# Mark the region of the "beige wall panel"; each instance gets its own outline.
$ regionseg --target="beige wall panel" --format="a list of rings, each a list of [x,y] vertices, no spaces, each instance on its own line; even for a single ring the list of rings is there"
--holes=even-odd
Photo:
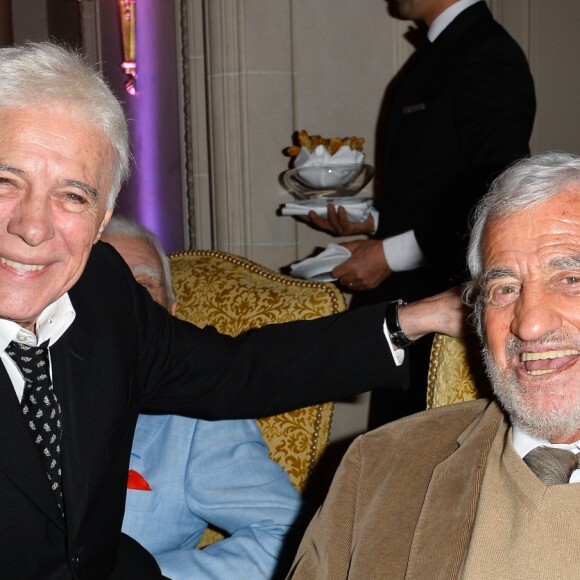
[[[551,0],[547,2],[540,0],[531,1],[530,59],[537,90],[538,108],[532,144],[534,152],[556,149],[580,154],[580,67],[578,63],[580,56],[580,34],[578,29],[580,22],[580,2],[576,0]]]
[[[251,249],[251,258],[262,263],[271,268],[276,269],[293,259],[296,240],[296,226],[292,218],[276,216],[276,211],[280,204],[286,202],[289,196],[279,183],[279,175],[286,158],[281,153],[288,143],[284,136],[291,118],[290,107],[282,105],[293,91],[289,72],[265,71],[260,73],[251,72],[246,75],[247,105],[245,114],[256,121],[249,125],[248,131],[246,159],[249,189],[247,193],[248,210],[251,227],[249,234]]]
[[[249,70],[258,71],[281,71],[290,72],[292,68],[292,54],[290,48],[291,3],[283,0],[244,0],[244,12],[239,16],[243,19],[245,31],[244,48],[246,54],[245,60]]]
[[[287,262],[295,246],[295,227],[287,221],[280,223],[274,211],[280,202],[275,199],[281,190],[278,177],[283,159],[281,151],[286,144],[287,128],[292,126],[293,104],[290,3],[260,0],[226,1],[206,2],[207,20],[209,87],[209,114],[212,192],[215,210],[216,244],[218,248],[256,259],[254,251],[258,249],[261,261],[272,268],[278,267],[280,258]],[[287,254],[277,255],[281,240]],[[268,255],[267,248],[276,248],[276,257]]]
[[[365,161],[374,166],[374,137],[378,115],[385,88],[407,53],[402,33],[409,25],[395,21],[388,15],[385,0],[362,0],[355,2],[344,0],[320,0],[315,3],[308,0],[293,1],[294,10],[293,27],[296,109],[295,125],[292,130],[302,129],[325,136],[338,136],[357,135],[365,138]],[[315,247],[323,247],[335,240],[304,225],[298,225],[297,258],[308,256]],[[372,181],[364,190],[372,195]]]
[[[577,30],[580,19],[580,3],[576,0],[509,0],[489,0],[489,4],[495,16],[510,32],[526,52],[535,82],[537,97],[537,114],[531,142],[531,148],[533,153],[554,149],[580,153],[580,75],[577,61],[580,54],[580,35]]]

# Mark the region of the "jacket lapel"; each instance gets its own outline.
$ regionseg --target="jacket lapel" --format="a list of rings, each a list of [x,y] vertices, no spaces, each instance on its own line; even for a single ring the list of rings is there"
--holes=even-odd
[[[90,505],[89,501],[92,491],[91,476],[95,462],[91,454],[94,443],[94,431],[91,426],[93,403],[86,397],[95,392],[89,377],[85,376],[90,367],[87,363],[93,356],[93,341],[74,323],[50,350],[53,379],[53,385],[62,409],[63,436],[62,447],[63,492],[65,504],[67,526],[71,535],[71,530],[76,530],[84,515],[80,507]]]
[[[137,426],[133,440],[132,455],[140,459],[141,459],[151,445],[155,440],[160,430],[169,419],[169,415],[151,415],[147,417],[147,421],[144,421],[138,417]]]
[[[0,439],[0,469],[11,482],[17,487],[50,519],[60,528],[64,530],[63,520],[57,505],[56,500],[50,488],[44,465],[23,417],[19,402],[9,377],[3,364],[0,364],[0,425],[2,425],[2,435]]]
[[[492,403],[481,416],[479,420],[469,427],[457,440],[458,449],[434,469],[414,535],[406,578],[423,578],[427,572],[430,579],[451,580],[459,576],[468,545],[475,517],[479,495],[487,458],[493,440],[504,421],[504,415],[496,404]]]

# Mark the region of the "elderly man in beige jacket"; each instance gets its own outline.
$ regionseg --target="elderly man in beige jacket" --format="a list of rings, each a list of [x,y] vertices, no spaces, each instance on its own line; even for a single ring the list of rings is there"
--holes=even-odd
[[[559,153],[545,153],[517,162],[500,176],[478,206],[467,257],[472,280],[468,295],[474,307],[474,318],[483,343],[483,357],[496,397],[441,407],[410,416],[366,434],[353,443],[337,473],[327,499],[306,531],[289,578],[318,580],[423,578],[428,579],[578,579],[580,567],[580,490],[576,454],[580,448],[580,184],[580,157]],[[548,478],[537,470],[538,455],[551,454],[546,463],[557,468]]]

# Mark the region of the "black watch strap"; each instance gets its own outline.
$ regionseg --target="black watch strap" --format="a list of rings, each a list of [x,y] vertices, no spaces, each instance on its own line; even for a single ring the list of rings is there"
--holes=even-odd
[[[413,343],[405,334],[401,328],[399,321],[398,312],[400,307],[407,304],[404,300],[398,299],[387,303],[386,310],[385,319],[390,340],[393,345],[399,348],[405,348],[409,346]]]

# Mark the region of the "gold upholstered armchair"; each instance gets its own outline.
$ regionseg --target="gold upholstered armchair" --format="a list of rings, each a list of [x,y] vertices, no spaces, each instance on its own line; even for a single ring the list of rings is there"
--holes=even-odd
[[[437,333],[434,338],[431,352],[428,379],[427,398],[427,408],[435,407],[478,398],[488,396],[491,391],[482,363],[478,339],[474,335],[459,339]]]
[[[345,311],[345,301],[340,291],[333,284],[306,281],[279,274],[247,259],[221,251],[194,250],[173,253],[169,256],[177,305],[176,316],[202,327],[211,325],[221,332],[235,336],[247,330],[268,324],[303,319],[309,319]],[[268,445],[271,457],[283,467],[298,490],[303,493],[309,477],[328,442],[334,403],[329,402],[258,420],[259,426]],[[212,530],[207,530],[199,547],[221,538],[220,534]]]

